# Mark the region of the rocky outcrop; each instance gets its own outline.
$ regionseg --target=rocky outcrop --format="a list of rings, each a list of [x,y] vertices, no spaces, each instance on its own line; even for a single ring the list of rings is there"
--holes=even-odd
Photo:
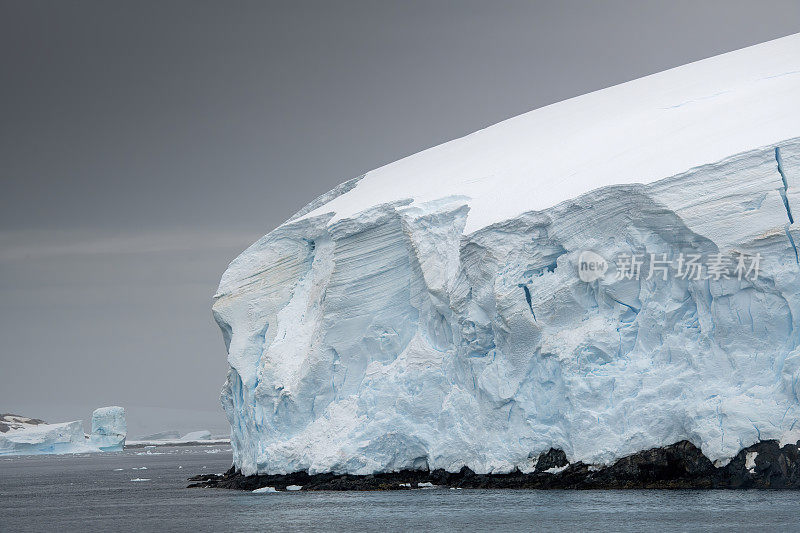
[[[31,426],[46,424],[43,420],[31,418],[13,414],[7,413],[5,414],[0,414],[0,433],[4,433],[12,430],[25,429]]]
[[[563,450],[552,449],[539,456],[533,472],[525,473],[518,470],[507,474],[478,474],[465,467],[454,473],[439,469],[434,471],[412,470],[366,475],[339,474],[335,473],[313,474],[302,472],[283,475],[243,475],[233,467],[223,475],[208,474],[191,477],[189,488],[220,488],[252,491],[264,487],[272,487],[279,491],[290,489],[311,491],[324,490],[404,490],[420,488],[505,489],[800,489],[800,442],[781,446],[776,440],[758,442],[742,450],[726,465],[716,466],[690,441],[682,441],[669,446],[642,451],[623,458],[607,466],[588,465],[581,462],[568,464]]]

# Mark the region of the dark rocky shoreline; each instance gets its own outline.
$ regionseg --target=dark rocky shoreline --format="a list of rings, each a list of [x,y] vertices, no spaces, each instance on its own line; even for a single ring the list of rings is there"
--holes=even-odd
[[[517,471],[506,474],[477,474],[466,468],[453,474],[443,470],[425,471],[405,471],[367,475],[357,475],[328,473],[309,475],[306,471],[283,475],[262,475],[244,476],[233,468],[224,474],[205,474],[189,478],[191,488],[220,488],[252,491],[264,487],[273,487],[281,492],[291,485],[303,487],[299,490],[404,490],[429,487],[475,489],[763,489],[800,489],[800,455],[797,444],[781,446],[776,440],[760,442],[742,450],[725,466],[717,467],[695,446],[686,440],[665,447],[646,450],[621,459],[606,467],[593,467],[580,462],[568,464],[564,451],[553,449],[539,456],[534,472],[525,474]]]

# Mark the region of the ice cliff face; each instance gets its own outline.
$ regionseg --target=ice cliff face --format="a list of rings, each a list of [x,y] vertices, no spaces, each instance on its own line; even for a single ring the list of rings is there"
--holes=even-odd
[[[552,447],[564,450],[572,462],[603,463],[648,448],[690,439],[711,459],[723,462],[758,440],[787,438],[800,428],[800,269],[796,245],[800,240],[793,212],[800,207],[800,34],[668,71],[543,108],[373,171],[322,196],[237,257],[222,277],[213,312],[223,332],[231,368],[221,398],[231,425],[235,465],[244,473],[333,472],[365,473],[412,468],[471,469],[479,473],[532,469],[533,458]],[[577,271],[582,257],[606,262],[588,282]],[[631,257],[644,259],[638,276],[629,267]],[[695,257],[702,263],[699,274],[686,268]],[[721,274],[714,264],[729,264]]]
[[[127,432],[127,427],[124,408],[117,406],[110,406],[96,409],[92,415],[92,432],[90,440],[92,444],[105,451],[123,450]]]
[[[74,421],[65,423],[49,424],[43,423],[9,431],[0,435],[0,455],[27,455],[72,453],[84,451],[86,447],[82,421]]]

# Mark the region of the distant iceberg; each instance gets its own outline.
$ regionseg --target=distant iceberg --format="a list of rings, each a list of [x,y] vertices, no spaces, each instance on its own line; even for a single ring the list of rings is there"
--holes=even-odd
[[[123,449],[127,432],[127,427],[124,408],[117,406],[98,408],[93,412],[92,419],[92,433],[90,439],[90,443],[104,451],[117,451]]]
[[[210,431],[206,430],[200,430],[187,433],[180,438],[181,441],[187,442],[202,441],[211,440],[212,436]]]
[[[61,423],[47,424],[41,420],[13,415],[0,415],[0,455],[27,455],[85,453],[122,450],[125,443],[126,431],[125,410],[121,407],[114,406],[95,409],[92,418],[92,434],[87,437],[84,433],[82,420]]]
[[[230,443],[230,438],[226,435],[214,435],[208,430],[198,430],[183,434],[176,431],[165,431],[131,440],[126,441],[126,447],[135,448],[147,446],[180,446],[200,444],[212,445],[213,444],[226,444]]]
[[[86,442],[82,421],[72,421],[63,423],[34,425],[21,429],[16,429],[0,434],[0,455],[25,455],[75,453],[87,451],[89,447]]]

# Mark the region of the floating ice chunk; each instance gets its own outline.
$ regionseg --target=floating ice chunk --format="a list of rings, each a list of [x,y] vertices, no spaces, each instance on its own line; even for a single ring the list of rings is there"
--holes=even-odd
[[[274,493],[279,492],[273,487],[261,487],[263,488],[259,488],[252,491],[254,493]]]

